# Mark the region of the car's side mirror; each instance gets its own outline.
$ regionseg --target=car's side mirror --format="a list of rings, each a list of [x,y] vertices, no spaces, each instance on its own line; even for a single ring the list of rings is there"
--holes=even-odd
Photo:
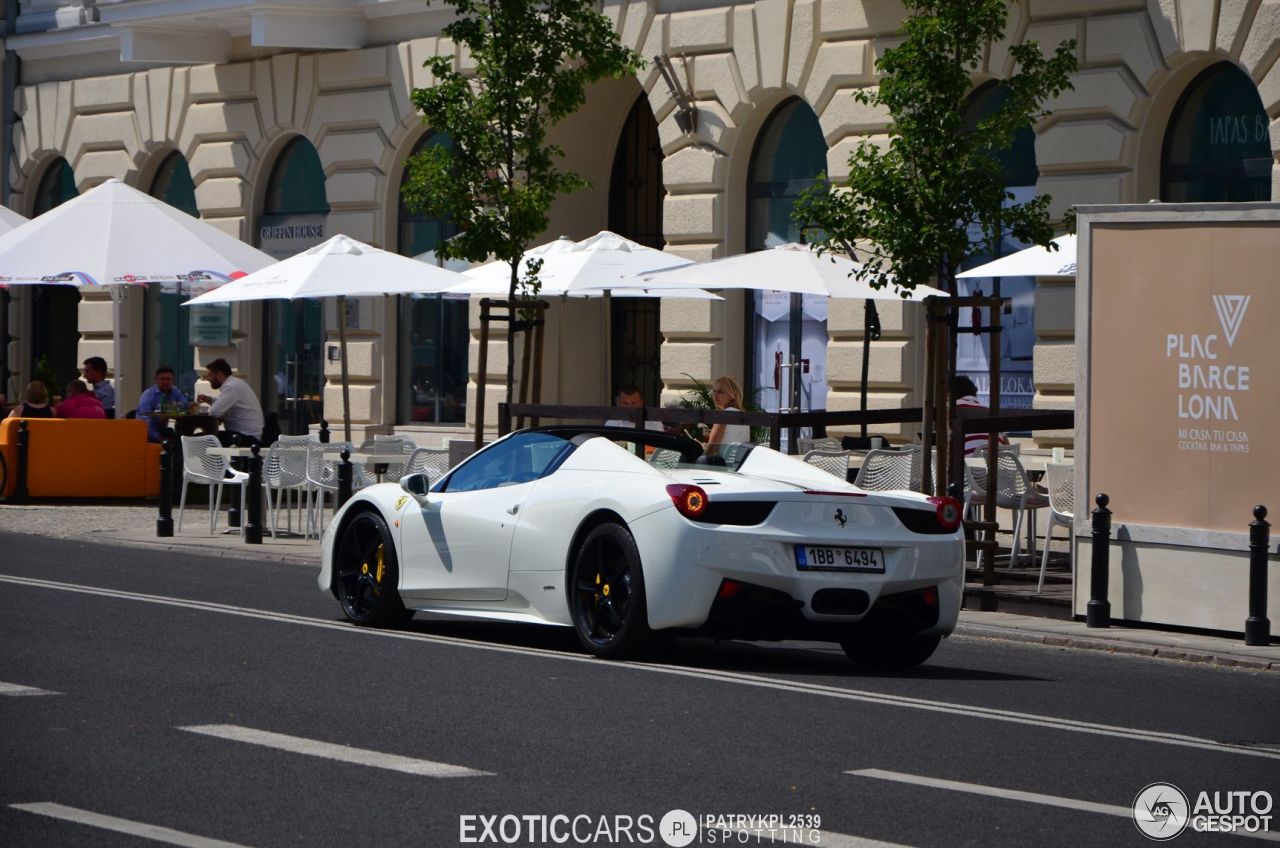
[[[425,503],[430,489],[430,479],[428,473],[415,473],[404,476],[400,481],[400,485],[403,490],[414,497],[420,503]]]

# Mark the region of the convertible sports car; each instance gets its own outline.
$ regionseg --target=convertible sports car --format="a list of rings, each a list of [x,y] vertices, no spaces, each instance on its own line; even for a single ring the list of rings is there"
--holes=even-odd
[[[657,633],[696,633],[722,638],[838,641],[851,659],[876,666],[901,667],[923,663],[956,624],[964,584],[960,503],[909,492],[867,492],[787,455],[760,446],[732,445],[720,456],[704,456],[700,444],[684,438],[626,428],[560,426],[518,431],[492,443],[434,482],[422,474],[360,490],[338,513],[325,532],[319,587],[337,597],[347,618],[361,625],[390,626],[406,623],[415,611],[574,627],[586,650],[603,657],[630,656],[644,649]]]

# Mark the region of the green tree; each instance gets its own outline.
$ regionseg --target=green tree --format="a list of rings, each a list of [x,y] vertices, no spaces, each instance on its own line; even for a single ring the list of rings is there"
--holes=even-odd
[[[596,0],[446,0],[458,16],[442,32],[456,44],[463,59],[461,70],[452,55],[437,56],[424,63],[434,76],[433,86],[414,90],[411,97],[431,129],[449,135],[451,145],[432,145],[411,159],[403,195],[407,206],[415,212],[453,222],[462,232],[437,248],[437,256],[480,261],[492,256],[511,265],[509,299],[537,295],[540,264],[531,263],[523,280],[519,274],[519,261],[528,244],[546,230],[550,205],[558,194],[576,191],[588,185],[580,176],[559,166],[564,151],[546,142],[547,129],[582,106],[587,85],[599,79],[631,74],[644,65],[637,53],[621,45],[610,21],[596,10]],[[510,399],[513,380],[514,343],[508,343],[507,394]]]
[[[903,0],[910,13],[903,25],[904,41],[878,59],[879,87],[857,93],[858,102],[887,110],[891,125],[888,145],[864,139],[849,157],[849,181],[843,186],[819,185],[798,203],[794,218],[803,225],[817,225],[825,232],[812,240],[824,250],[849,253],[864,266],[859,276],[877,288],[892,284],[909,290],[937,275],[942,288],[955,294],[955,274],[968,256],[991,252],[1002,231],[1024,242],[1045,245],[1054,237],[1047,194],[1012,207],[997,152],[1009,149],[1017,131],[1048,115],[1046,101],[1072,87],[1068,76],[1076,69],[1075,40],[1064,42],[1049,56],[1033,41],[1008,46],[1015,70],[1005,81],[1008,95],[997,111],[967,127],[965,109],[988,47],[1004,39],[1007,20],[1007,0]]]

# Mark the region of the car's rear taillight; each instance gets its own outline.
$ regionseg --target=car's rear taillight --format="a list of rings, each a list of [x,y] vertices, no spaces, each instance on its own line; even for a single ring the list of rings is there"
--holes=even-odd
[[[954,498],[946,497],[931,497],[927,500],[935,505],[938,523],[946,530],[953,531],[960,526],[963,516],[963,505]]]
[[[677,511],[684,516],[691,519],[697,519],[705,513],[708,503],[707,493],[699,486],[687,484],[671,484],[666,487],[666,491],[672,499]]]

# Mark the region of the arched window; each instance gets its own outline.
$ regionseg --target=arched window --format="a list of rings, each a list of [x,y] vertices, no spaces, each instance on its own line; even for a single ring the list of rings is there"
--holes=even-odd
[[[464,295],[423,294],[400,296],[400,316],[397,419],[399,423],[459,423],[465,421],[468,374],[467,369],[469,338],[469,298]],[[403,255],[417,257],[435,264],[446,264],[433,253],[444,242],[459,230],[452,222],[425,217],[408,209],[400,192],[399,199],[397,251]],[[431,146],[450,146],[448,135],[433,133],[423,138],[414,148],[411,157]],[[400,184],[401,189],[410,175],[407,166]]]
[[[1011,302],[1013,310],[1002,318],[1001,349],[1001,408],[1030,408],[1034,395],[1033,373],[1035,278],[1017,278],[956,280],[960,295],[993,295],[998,287],[1000,295]],[[991,152],[1001,163],[1006,191],[1012,196],[1005,206],[1023,203],[1034,198],[1039,175],[1035,152],[1035,134],[1031,126],[1025,126],[1016,132],[1009,148]],[[987,324],[985,310],[971,307],[959,313],[960,334],[957,350],[957,373],[969,377],[979,388],[979,397],[986,403],[989,398],[989,334],[965,332],[965,328]],[[992,82],[974,92],[966,105],[963,124],[970,130],[1003,107],[1009,95],[1008,85]],[[963,267],[975,267],[1028,246],[1002,231],[994,250],[970,257]],[[988,233],[974,233],[975,237],[988,241]]]
[[[750,347],[752,365],[746,390],[763,409],[773,411],[798,405],[805,411],[826,408],[827,303],[824,297],[758,291],[754,293]],[[754,251],[801,240],[801,228],[790,217],[800,193],[814,184],[827,167],[827,147],[817,116],[806,102],[792,98],[770,116],[752,153],[748,186],[747,250]],[[786,369],[795,350],[802,367]]]
[[[1161,200],[1168,202],[1218,202],[1270,200],[1273,157],[1270,141],[1269,120],[1256,87],[1251,78],[1234,65],[1223,63],[1210,68],[1191,83],[1175,110],[1165,136],[1161,165]]]
[[[657,124],[646,96],[638,97],[625,122],[613,161],[610,183],[608,229],[649,247],[661,250],[665,245],[662,212],[665,190],[662,173],[662,154]],[[661,389],[660,354],[661,342],[659,298],[619,298],[611,301],[610,389],[606,400],[609,405],[623,386],[634,386],[640,389],[647,405],[658,405]]]
[[[44,358],[44,365],[52,372],[56,391],[61,394],[63,386],[78,374],[78,304],[81,296],[75,286],[29,286],[32,306],[28,331],[31,342],[30,374],[34,374]],[[31,217],[42,214],[79,195],[74,172],[65,159],[58,158],[46,169],[37,186]]]
[[[301,434],[320,420],[322,409],[324,325],[322,301],[311,299],[294,301],[267,301],[264,305],[264,360],[260,394],[265,412],[277,414],[283,433]],[[269,177],[257,233],[259,248],[278,259],[287,258],[324,241],[328,209],[324,171],[316,148],[306,138],[296,137],[281,151]],[[348,311],[359,306],[352,300]]]
[[[149,385],[156,368],[162,365],[172,367],[176,375],[176,386],[189,398],[193,397],[199,367],[190,341],[189,326],[190,312],[179,306],[193,295],[182,283],[147,286],[146,294],[144,370],[141,385]],[[195,195],[195,186],[186,159],[179,153],[173,152],[162,163],[151,185],[149,194],[194,217],[200,217]],[[227,306],[213,306],[206,309],[229,310]]]

